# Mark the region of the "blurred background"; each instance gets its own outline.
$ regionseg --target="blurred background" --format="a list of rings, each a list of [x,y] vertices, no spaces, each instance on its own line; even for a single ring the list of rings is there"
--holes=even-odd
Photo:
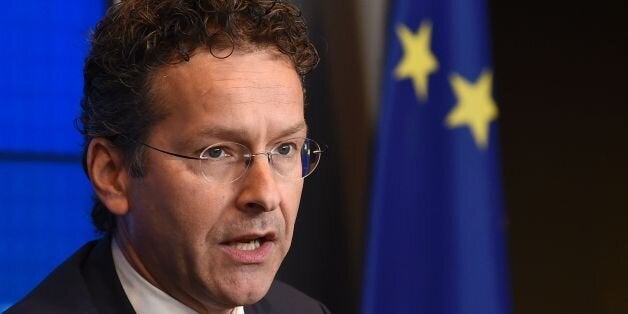
[[[490,151],[495,153],[493,173],[501,184],[493,221],[501,231],[491,235],[498,238],[487,259],[498,264],[495,271],[498,293],[484,295],[500,299],[497,311],[482,310],[482,303],[464,311],[431,304],[427,313],[628,313],[628,114],[626,90],[628,67],[628,19],[624,3],[605,0],[579,5],[574,2],[523,1],[514,3],[494,1],[474,3],[485,47],[483,59],[494,73],[492,94],[500,114],[491,126]],[[381,175],[382,130],[391,124],[382,120],[383,107],[393,104],[383,95],[400,52],[394,27],[403,21],[415,33],[421,21],[404,18],[403,12],[418,7],[432,13],[460,7],[462,16],[472,1],[297,0],[310,26],[310,34],[319,49],[323,61],[308,80],[309,104],[306,110],[311,136],[329,147],[316,173],[307,179],[292,248],[278,276],[326,304],[335,313],[380,313],[363,295],[387,300],[376,287],[385,287],[379,276],[387,276],[384,267],[377,267],[378,243],[424,239],[376,238],[371,231],[376,225],[380,191],[374,178]],[[0,193],[0,311],[19,299],[81,244],[97,236],[90,225],[91,189],[80,167],[80,137],[74,128],[82,87],[82,61],[88,48],[89,32],[110,4],[106,1],[55,0],[30,2],[7,0],[0,12]],[[433,16],[435,54],[442,52],[447,43],[438,41],[438,24],[446,15]],[[434,282],[440,299],[447,299],[450,280]],[[467,284],[483,289],[488,285],[481,280]],[[384,213],[393,217],[398,214],[392,208]],[[413,134],[397,135],[412,141]],[[439,242],[441,233],[428,241]],[[399,81],[408,90],[412,83]],[[388,254],[390,260],[405,258]],[[451,291],[452,299],[463,294]]]

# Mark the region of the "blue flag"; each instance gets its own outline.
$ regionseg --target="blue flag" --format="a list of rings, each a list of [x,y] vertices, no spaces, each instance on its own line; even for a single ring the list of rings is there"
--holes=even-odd
[[[510,312],[510,304],[505,245],[505,222],[502,205],[497,124],[499,111],[492,94],[493,72],[490,60],[486,4],[484,0],[397,0],[392,5],[388,36],[386,69],[383,74],[383,90],[377,144],[362,309],[362,313],[456,313],[501,314]]]

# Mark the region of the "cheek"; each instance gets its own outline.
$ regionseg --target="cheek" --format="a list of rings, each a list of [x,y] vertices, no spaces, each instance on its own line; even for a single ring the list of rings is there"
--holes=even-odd
[[[183,233],[190,233],[194,240],[202,242],[206,241],[208,236],[211,232],[224,217],[233,201],[227,196],[232,194],[222,189],[209,187],[206,185],[199,185],[197,188],[186,191],[181,191],[177,197],[176,211],[179,216],[178,220],[182,223],[180,227]]]
[[[154,175],[146,178],[142,183],[141,201],[137,204],[144,212],[143,218],[153,222],[152,226],[157,224],[165,233],[178,234],[177,238],[182,242],[201,244],[207,240],[207,236],[218,222],[228,206],[229,200],[227,196],[229,192],[222,189],[210,186],[200,178],[179,172],[178,176],[167,176],[165,172],[160,175]],[[175,183],[172,178],[177,178]]]
[[[302,191],[303,186],[302,181],[301,183],[287,186],[284,189],[283,199],[284,203],[282,207],[283,214],[286,225],[286,232],[291,235],[293,230],[299,207]]]

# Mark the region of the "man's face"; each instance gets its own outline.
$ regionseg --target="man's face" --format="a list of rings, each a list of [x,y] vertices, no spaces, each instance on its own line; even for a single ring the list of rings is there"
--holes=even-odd
[[[119,220],[119,237],[126,237],[138,259],[136,268],[163,290],[194,308],[218,309],[253,303],[264,296],[290,246],[303,184],[303,180],[289,180],[276,175],[265,157],[255,157],[245,176],[232,183],[208,182],[199,171],[199,161],[178,158],[148,149],[147,154],[146,176],[131,179],[129,185],[129,212]],[[200,51],[187,62],[163,68],[157,72],[152,82],[152,91],[167,114],[166,118],[152,127],[146,144],[190,156],[197,156],[204,147],[223,142],[236,142],[245,145],[253,152],[267,152],[276,143],[285,139],[306,136],[302,87],[294,67],[287,57],[270,48],[251,52],[236,51],[226,59],[217,59],[206,51]],[[253,250],[245,243],[260,240],[261,246]]]

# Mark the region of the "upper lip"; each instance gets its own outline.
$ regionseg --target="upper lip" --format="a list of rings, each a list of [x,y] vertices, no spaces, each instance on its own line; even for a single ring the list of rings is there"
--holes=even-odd
[[[224,241],[220,244],[227,244],[237,242],[246,242],[251,241],[256,239],[260,239],[264,241],[274,241],[276,238],[276,233],[273,231],[266,231],[264,232],[250,232],[238,234],[231,236],[229,236],[227,240]]]

